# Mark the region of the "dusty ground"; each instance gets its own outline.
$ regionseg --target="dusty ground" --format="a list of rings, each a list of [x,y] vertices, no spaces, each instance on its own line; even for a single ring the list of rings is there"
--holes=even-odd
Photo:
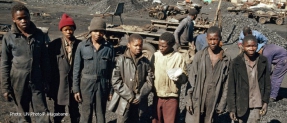
[[[93,17],[94,16],[90,15],[95,13],[91,7],[92,6],[80,5],[56,5],[46,4],[33,2],[29,2],[25,5],[30,9],[30,12],[39,13],[46,13],[52,15],[47,17],[37,16],[32,16],[32,21],[38,26],[50,27],[49,35],[52,40],[62,35],[61,34],[58,29],[58,23],[61,15],[65,12],[71,16],[75,21],[77,25],[77,29],[74,35],[77,35],[87,31],[87,28],[90,22]],[[287,123],[287,77],[285,77],[282,87],[280,91],[280,99],[278,102],[270,103],[267,116],[263,117],[263,123],[269,122],[274,123]],[[124,24],[137,25],[141,25],[150,24],[150,19],[154,19],[147,16],[147,11],[140,10],[140,11],[125,13],[123,14],[123,18]],[[5,102],[1,95],[0,102],[0,123],[10,123],[16,122],[17,117],[13,116],[9,116],[10,112],[15,112],[16,110],[13,103]],[[11,15],[10,10],[14,3],[0,3],[0,24],[11,24]],[[287,26],[283,25],[279,26],[274,24],[266,24],[267,27],[273,30],[287,40],[287,36],[286,34],[287,30]],[[234,57],[237,55],[238,51],[237,46],[234,44],[223,46],[227,49],[227,53]],[[116,122],[116,114],[109,112],[107,112],[107,122]],[[50,111],[53,112],[52,108],[53,104],[51,100],[47,100]],[[120,24],[119,18],[115,17],[114,23]],[[65,117],[64,122],[68,123],[69,121],[68,117]],[[112,20],[109,16],[105,19],[109,22]]]

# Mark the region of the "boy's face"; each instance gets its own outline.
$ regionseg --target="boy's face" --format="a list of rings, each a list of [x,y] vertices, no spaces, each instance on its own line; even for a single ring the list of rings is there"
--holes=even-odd
[[[207,34],[206,40],[207,40],[208,45],[211,50],[217,50],[215,49],[219,48],[220,43],[221,39],[218,33],[209,33],[211,34]]]
[[[102,39],[104,35],[105,31],[101,30],[93,30],[95,31],[91,31],[92,40],[94,41],[98,41]]]
[[[74,30],[75,32],[74,26],[64,26],[61,30],[62,33],[65,38],[69,39],[74,36]]]
[[[168,52],[172,50],[172,45],[168,44],[167,41],[163,40],[159,40],[159,44],[158,44],[160,52],[164,55],[168,53]]]
[[[256,53],[257,46],[257,43],[256,42],[252,40],[247,40],[249,41],[243,42],[243,50],[246,55],[250,57],[255,55],[254,54]]]
[[[143,41],[140,39],[134,39],[129,43],[128,44],[128,48],[129,48],[131,53],[136,56],[140,54],[141,54],[143,45]]]
[[[30,17],[29,13],[24,10],[20,10],[22,11],[17,11],[14,13],[12,18],[14,23],[15,23],[20,30],[25,30],[23,31],[27,30],[28,27],[29,29],[30,21]]]

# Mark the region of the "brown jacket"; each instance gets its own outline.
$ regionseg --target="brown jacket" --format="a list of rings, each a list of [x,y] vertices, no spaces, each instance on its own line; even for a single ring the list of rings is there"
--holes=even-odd
[[[137,61],[139,62],[135,63],[129,54],[129,50],[128,49],[125,53],[117,58],[117,62],[112,74],[112,84],[114,91],[112,99],[108,109],[120,115],[123,115],[128,105],[128,101],[134,98],[136,98],[140,100],[146,100],[148,95],[151,91],[153,83],[153,75],[151,71],[149,60],[145,57],[141,56]],[[134,92],[133,85],[136,83],[134,82],[138,82],[138,92],[136,93]],[[136,75],[137,71],[138,73],[136,77]],[[137,77],[137,81],[135,80]]]
[[[73,67],[75,53],[78,45],[81,41],[76,39],[75,40],[73,44],[72,55],[71,54],[72,60],[71,65],[69,64],[64,42],[63,38],[58,38],[51,42],[50,42],[48,47],[51,65],[51,74],[53,78],[52,82],[50,84],[50,88],[51,88],[48,96],[53,98],[56,99],[58,104],[61,105],[69,105],[70,96],[72,87],[72,83]]]
[[[200,103],[205,103],[200,101],[203,99],[201,98],[206,97],[201,93],[203,93],[204,81],[205,81],[206,73],[208,73],[208,71],[206,71],[206,67],[205,62],[206,64],[206,58],[205,60],[208,51],[206,47],[205,49],[200,51],[196,54],[191,67],[190,70],[188,78],[191,85],[191,89],[188,90],[189,95],[193,96],[192,97],[194,113],[195,114],[191,115],[187,112],[186,119],[186,123],[190,123],[188,122],[199,123],[203,121],[200,121],[201,106],[204,106]],[[221,71],[222,72],[218,73],[217,78],[213,78],[218,80],[216,84],[216,90],[214,94],[215,96],[215,100],[217,100],[213,102],[213,107],[208,107],[215,110],[217,110],[224,111],[226,106],[227,91],[228,87],[227,85],[229,68],[231,60],[232,59],[224,54],[223,55],[222,60]],[[205,121],[205,122],[209,122],[211,123],[213,117],[209,117],[209,121]],[[187,100],[191,97],[187,96],[186,98]],[[212,116],[213,112],[212,113],[212,114],[207,116]]]

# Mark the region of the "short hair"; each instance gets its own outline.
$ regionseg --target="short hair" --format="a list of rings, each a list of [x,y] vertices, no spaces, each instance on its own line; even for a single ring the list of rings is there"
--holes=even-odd
[[[12,18],[15,12],[16,13],[18,11],[23,11],[23,10],[27,12],[29,15],[29,11],[27,7],[22,4],[17,4],[13,6],[11,10]]]
[[[252,31],[251,31],[250,27],[247,26],[243,28],[243,34],[251,34]]]
[[[167,42],[168,45],[172,45],[175,44],[175,38],[173,34],[169,32],[165,32],[162,34],[161,35],[159,38],[159,40],[163,40]]]
[[[190,9],[189,11],[189,15],[192,15],[193,16],[198,14],[198,11],[195,9]]]
[[[132,34],[129,36],[128,43],[129,43],[133,42],[135,39],[139,39],[139,40],[143,41],[143,37],[141,35],[137,34]]]
[[[220,38],[222,38],[221,33],[221,29],[219,27],[215,26],[211,26],[207,31],[207,34],[217,33],[218,34]]]
[[[244,37],[243,42],[243,44],[248,41],[250,41],[250,40],[255,42],[258,43],[258,42],[255,36],[254,36],[250,34],[248,34],[248,35]]]

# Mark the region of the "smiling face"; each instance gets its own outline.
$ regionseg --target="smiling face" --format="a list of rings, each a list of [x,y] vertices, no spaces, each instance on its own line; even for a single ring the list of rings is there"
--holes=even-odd
[[[129,48],[131,53],[136,56],[137,56],[142,53],[143,41],[140,39],[133,39],[132,41],[128,43],[127,47]]]
[[[209,48],[214,51],[215,49],[216,51],[217,47],[218,49],[220,44],[221,38],[218,33],[211,33],[207,34],[207,37],[206,38]]]
[[[64,37],[68,39],[72,38],[74,35],[74,29],[75,31],[74,26],[66,26],[62,28],[61,31]]]
[[[30,23],[30,17],[29,13],[24,10],[20,10],[22,11],[17,11],[14,13],[12,18],[14,23],[15,23],[20,30],[26,31],[27,29],[28,27],[29,29]]]
[[[95,41],[100,41],[103,37],[105,33],[105,31],[101,30],[93,30],[95,31],[91,31],[92,40]]]
[[[252,40],[248,40],[248,41],[243,42],[243,49],[245,54],[250,57],[254,56],[256,52],[257,47],[257,43],[256,42]]]

